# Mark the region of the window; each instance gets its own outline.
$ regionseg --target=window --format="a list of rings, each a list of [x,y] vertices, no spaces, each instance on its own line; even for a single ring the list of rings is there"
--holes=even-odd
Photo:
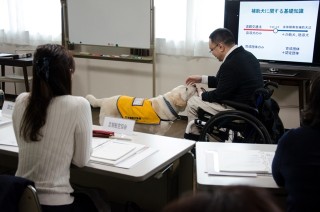
[[[160,54],[194,56],[205,56],[212,57],[208,53],[208,42],[210,33],[217,28],[223,27],[224,23],[224,0],[154,0],[155,10],[156,52]]]
[[[0,0],[0,43],[23,45],[37,45],[45,43],[61,43],[61,2],[57,0],[43,1],[45,0]]]
[[[154,0],[155,10],[156,52],[160,54],[192,56],[203,56],[212,57],[208,52],[208,39],[210,33],[216,28],[223,27],[224,13],[224,0]],[[0,0],[0,43],[23,45],[37,45],[45,43],[61,43],[61,2],[57,0]]]

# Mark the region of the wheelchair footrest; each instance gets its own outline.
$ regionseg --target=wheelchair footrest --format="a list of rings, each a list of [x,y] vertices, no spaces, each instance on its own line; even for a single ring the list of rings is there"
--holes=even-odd
[[[200,135],[189,133],[185,133],[184,136],[184,138],[190,140],[199,141],[199,139]]]

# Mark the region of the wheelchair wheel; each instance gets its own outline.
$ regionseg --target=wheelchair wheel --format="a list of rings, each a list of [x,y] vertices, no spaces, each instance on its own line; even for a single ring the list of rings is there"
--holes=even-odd
[[[264,125],[256,118],[248,113],[242,111],[234,110],[230,110],[226,111],[220,112],[207,121],[201,132],[200,136],[199,141],[218,141],[223,142],[246,143],[252,143],[271,144],[272,142],[268,132]]]

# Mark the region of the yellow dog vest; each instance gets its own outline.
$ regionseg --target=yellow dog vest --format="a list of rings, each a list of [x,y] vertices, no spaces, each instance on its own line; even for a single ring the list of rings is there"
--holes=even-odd
[[[117,106],[118,110],[122,117],[122,118],[134,120],[138,123],[147,124],[160,124],[160,119],[154,110],[153,110],[151,101],[147,99],[133,97],[125,96],[120,96],[117,101]]]

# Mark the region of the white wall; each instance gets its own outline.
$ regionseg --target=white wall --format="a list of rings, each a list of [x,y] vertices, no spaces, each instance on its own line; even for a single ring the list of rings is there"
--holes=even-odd
[[[291,128],[295,128],[299,126],[300,126],[300,122],[299,101],[299,91],[297,86],[282,86],[280,85],[278,89],[276,89],[273,95],[273,97],[278,103],[280,107],[280,117],[284,124],[285,128],[289,129]]]
[[[90,93],[100,98],[103,97],[107,97],[119,94],[138,96],[140,95],[149,97],[152,96],[152,72],[151,70],[152,66],[148,64],[133,63],[101,60],[84,59],[76,58],[76,71],[73,80],[73,93],[76,95],[84,96]]]
[[[131,95],[141,97],[152,97],[153,80],[152,79],[152,64],[133,63],[102,60],[97,60],[76,58],[76,73],[74,77],[73,94],[84,96],[89,93],[96,95],[98,97],[106,97],[121,94]],[[202,58],[189,60],[185,57],[157,56],[156,67],[156,95],[162,94],[181,84],[184,84],[186,77],[191,74],[216,74],[216,71],[220,64],[215,59]]]
[[[73,95],[85,96],[88,94],[92,94],[99,98],[103,97],[107,97],[120,94],[148,98],[152,97],[152,64],[147,64],[123,62],[76,58],[76,71],[73,80]],[[191,59],[184,57],[157,55],[156,62],[156,95],[160,95],[185,82],[186,77],[192,74],[196,74],[215,75],[221,63],[214,58],[195,58]],[[286,86],[281,86],[275,92],[274,97],[278,102],[281,107],[280,116],[284,123],[286,128],[293,128],[299,126],[298,91],[298,87]],[[15,94],[14,85],[7,82],[6,87],[6,93]],[[17,48],[9,47],[4,48],[0,45],[0,52],[13,52]],[[24,92],[24,84],[17,85],[17,93]],[[17,74],[22,74],[18,67],[16,70]]]

